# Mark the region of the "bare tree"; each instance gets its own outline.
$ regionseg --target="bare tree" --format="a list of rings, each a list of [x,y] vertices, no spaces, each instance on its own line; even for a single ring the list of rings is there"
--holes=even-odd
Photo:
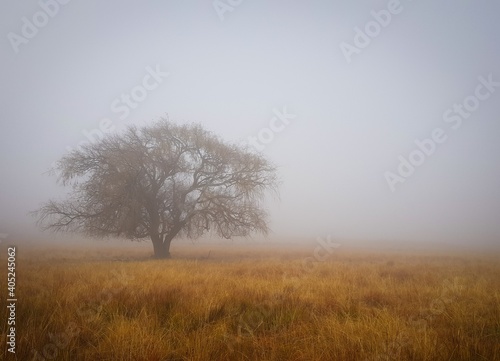
[[[140,128],[130,127],[124,133],[110,136],[71,152],[59,161],[54,170],[63,185],[73,187],[69,198],[63,202],[49,201],[35,212],[42,228],[57,231],[77,231],[93,237],[121,236],[134,240],[150,238],[153,244],[155,258],[170,258],[170,243],[177,236],[196,238],[208,231],[213,232],[222,237],[246,236],[255,231],[266,233],[268,229],[265,212],[260,205],[266,190],[277,191],[276,169],[264,157],[237,146],[228,144],[198,125],[177,125],[167,120],[163,120],[158,123]]]

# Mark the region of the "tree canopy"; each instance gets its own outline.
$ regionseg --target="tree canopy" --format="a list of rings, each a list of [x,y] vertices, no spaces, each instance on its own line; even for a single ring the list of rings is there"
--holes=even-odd
[[[42,228],[57,231],[76,231],[93,237],[120,236],[135,240],[150,238],[153,244],[155,256],[159,258],[169,257],[170,242],[177,236],[196,238],[207,232],[212,232],[223,238],[248,235],[252,232],[266,233],[268,229],[267,214],[261,206],[266,190],[277,191],[276,168],[260,154],[255,153],[243,147],[230,144],[196,124],[182,126],[164,119],[156,123],[139,128],[130,126],[124,133],[111,135],[73,151],[58,161],[54,170],[62,184],[71,187],[69,198],[63,201],[48,201],[37,212]]]

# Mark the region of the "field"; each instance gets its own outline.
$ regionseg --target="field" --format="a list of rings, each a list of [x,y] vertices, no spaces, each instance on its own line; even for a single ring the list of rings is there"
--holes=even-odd
[[[171,260],[152,260],[150,245],[135,247],[16,247],[16,355],[7,352],[7,269],[6,244],[1,247],[1,302],[3,310],[1,360],[149,360],[153,361],[194,360],[444,360],[500,360],[500,259],[498,254],[427,252],[386,252],[338,248],[326,259],[314,259],[314,247],[254,246],[181,245],[173,245]]]

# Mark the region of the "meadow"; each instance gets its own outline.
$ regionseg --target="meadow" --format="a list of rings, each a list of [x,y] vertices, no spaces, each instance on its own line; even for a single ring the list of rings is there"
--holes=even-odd
[[[256,245],[225,247],[207,244],[187,245],[180,242],[172,246],[172,260],[153,260],[149,246],[106,247],[18,246],[16,270],[16,354],[7,353],[6,300],[7,296],[6,244],[1,245],[1,280],[0,300],[3,310],[0,360],[138,360],[163,361],[186,360],[357,360],[365,361],[394,360],[500,360],[500,254],[440,251],[431,252],[385,251],[339,248],[325,260],[311,261],[314,247]]]

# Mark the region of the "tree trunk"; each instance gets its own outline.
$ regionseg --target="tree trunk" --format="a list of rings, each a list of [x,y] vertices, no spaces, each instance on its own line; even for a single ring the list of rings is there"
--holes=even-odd
[[[170,258],[170,253],[169,251],[172,238],[167,237],[167,234],[163,237],[159,235],[155,237],[151,237],[153,243],[154,253],[154,257],[158,259],[161,259]]]

